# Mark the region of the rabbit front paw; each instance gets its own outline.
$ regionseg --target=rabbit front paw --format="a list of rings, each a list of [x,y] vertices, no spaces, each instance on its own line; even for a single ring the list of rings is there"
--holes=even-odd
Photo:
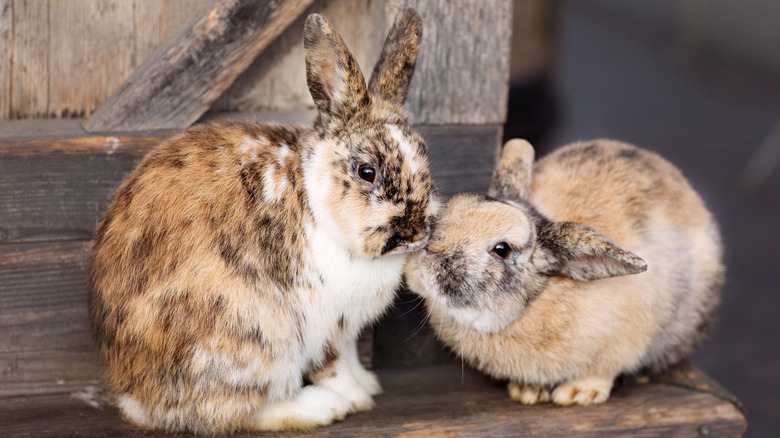
[[[604,403],[609,397],[613,382],[612,378],[605,379],[605,378],[590,377],[566,382],[556,387],[552,393],[552,401],[557,404],[565,406],[574,404],[583,406]]]
[[[547,402],[551,401],[551,395],[549,389],[541,387],[531,386],[527,386],[520,383],[513,382],[509,382],[508,387],[508,392],[511,399],[519,402],[525,405],[530,405]]]
[[[375,374],[367,370],[358,364],[351,369],[357,381],[369,395],[373,396],[382,392],[382,389],[378,379]]]
[[[339,394],[327,388],[309,385],[303,388],[294,399],[273,404],[267,406],[260,412],[259,417],[255,424],[253,429],[266,431],[299,430],[309,431],[316,427],[326,425],[336,421],[343,420],[352,409],[351,403]]]
[[[317,382],[316,385],[329,389],[338,394],[349,402],[354,412],[369,410],[373,408],[375,403],[368,389],[363,386],[352,372],[348,369],[343,369],[334,376]],[[376,382],[377,387],[379,382]]]

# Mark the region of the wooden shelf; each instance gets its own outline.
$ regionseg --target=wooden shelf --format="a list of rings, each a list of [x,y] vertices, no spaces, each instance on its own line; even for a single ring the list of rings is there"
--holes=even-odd
[[[377,406],[373,410],[348,416],[344,421],[315,430],[315,436],[363,437],[368,436],[520,436],[569,436],[602,437],[621,436],[730,437],[743,435],[746,427],[744,415],[736,399],[688,364],[683,364],[665,375],[650,377],[644,384],[631,379],[618,385],[607,404],[589,407],[559,407],[548,404],[524,406],[509,399],[503,383],[493,381],[466,367],[455,363],[437,367],[385,369],[377,371],[386,392],[376,397]],[[0,422],[3,426],[2,437],[157,437],[168,436],[163,432],[150,432],[135,428],[123,421],[115,407],[94,408],[75,393],[0,399]],[[266,433],[242,433],[235,436],[270,436]],[[281,433],[273,436],[289,437],[302,435],[294,433]]]

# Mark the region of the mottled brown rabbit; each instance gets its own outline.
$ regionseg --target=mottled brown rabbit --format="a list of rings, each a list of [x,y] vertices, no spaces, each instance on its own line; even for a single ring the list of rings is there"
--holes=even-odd
[[[409,260],[405,274],[410,288],[425,298],[431,325],[441,339],[474,366],[496,378],[508,379],[510,397],[528,405],[549,400],[561,405],[602,403],[608,399],[616,375],[646,369],[662,369],[690,352],[704,337],[717,308],[724,275],[721,240],[714,217],[677,168],[654,153],[617,141],[601,140],[573,144],[557,150],[533,165],[534,151],[526,141],[508,141],[490,187],[489,197],[467,193],[452,198],[439,218],[427,249]]]
[[[362,328],[376,319],[391,303],[409,253],[422,248],[428,239],[437,207],[426,145],[410,126],[403,108],[421,40],[422,20],[413,9],[398,14],[368,85],[340,36],[316,13],[307,18],[304,33],[307,81],[319,114],[312,128],[221,121],[198,125],[173,137],[148,154],[122,185],[100,225],[89,262],[88,283],[93,331],[106,380],[124,417],[142,427],[212,434],[243,430],[308,429],[344,418],[349,412],[370,409],[380,388],[376,377],[359,364],[355,343]]]

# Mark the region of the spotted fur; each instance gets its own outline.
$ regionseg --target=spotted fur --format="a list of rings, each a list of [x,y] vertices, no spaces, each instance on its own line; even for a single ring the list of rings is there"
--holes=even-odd
[[[344,418],[347,413],[373,407],[372,396],[381,390],[375,377],[358,363],[355,341],[362,328],[380,316],[393,299],[408,254],[426,245],[437,205],[424,141],[410,126],[402,107],[420,43],[420,17],[411,9],[399,13],[374,73],[383,85],[368,90],[359,67],[341,39],[319,15],[308,16],[304,30],[307,78],[319,115],[312,128],[218,120],[193,127],[163,143],[144,158],[119,189],[98,229],[88,267],[89,304],[95,341],[108,386],[117,394],[117,404],[126,418],[141,427],[212,434],[251,429],[308,429]],[[372,183],[360,178],[356,170],[362,165],[373,166],[377,177]]]
[[[507,142],[488,194],[499,199],[465,193],[452,198],[437,221],[436,230],[426,250],[410,260],[405,271],[409,288],[426,298],[431,324],[443,341],[479,369],[495,377],[509,380],[509,396],[526,404],[549,401],[564,405],[606,402],[616,376],[646,368],[660,370],[679,360],[702,341],[718,306],[724,275],[721,241],[715,219],[678,169],[657,154],[615,141],[601,140],[565,146],[532,165],[533,150],[527,142],[516,140]],[[505,260],[490,251],[502,241],[513,249]]]

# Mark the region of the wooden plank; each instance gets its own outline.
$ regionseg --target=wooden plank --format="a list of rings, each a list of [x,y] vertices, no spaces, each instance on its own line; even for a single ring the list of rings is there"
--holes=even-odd
[[[386,34],[399,10],[408,6],[416,8],[423,18],[423,39],[414,77],[411,84],[407,104],[412,120],[420,124],[502,124],[506,117],[512,13],[512,0],[494,0],[477,2],[470,0],[395,0],[383,2],[366,2],[362,0],[318,1],[311,9],[323,15],[341,35],[366,75],[370,73],[377,59]],[[257,111],[302,109],[313,106],[305,81],[302,42],[302,20],[294,24],[250,66],[213,106],[214,111]]]
[[[159,9],[158,16],[160,23],[159,44],[161,44],[168,38],[174,34],[197,10],[202,4],[213,4],[215,0],[136,0],[136,2],[149,2],[157,4]]]
[[[62,0],[49,3],[49,11],[51,16],[57,18],[50,21],[48,30],[51,36],[51,40],[48,53],[50,72],[47,91],[48,95],[47,116],[54,118],[85,117],[86,109],[82,98],[88,87],[93,90],[97,85],[93,83],[86,84],[85,78],[90,76],[88,61],[96,53],[88,53],[85,44],[85,29],[87,25],[87,20],[96,20],[104,17],[90,17],[86,16],[87,6],[85,0]],[[109,40],[102,43],[108,44]]]
[[[150,136],[102,136],[47,140],[12,141],[0,143],[0,243],[60,240],[88,239],[93,236],[98,223],[108,206],[118,185],[130,172],[143,155],[164,138],[163,133]]]
[[[283,1],[261,0],[217,0],[213,5],[206,3],[195,12],[192,17],[145,61],[128,79],[83,125],[89,132],[130,131],[157,129],[184,128],[197,120],[248,65],[277,36],[310,4],[312,0],[293,0]]]
[[[86,115],[90,114],[102,105],[105,100],[120,87],[132,71],[134,41],[133,22],[133,2],[125,0],[85,0],[86,24],[83,35],[83,42],[88,60],[94,60],[94,64],[88,66],[80,83],[83,88],[81,101]]]
[[[13,42],[13,0],[0,0],[0,121],[9,119],[11,115],[10,97],[11,93],[12,62],[14,45]]]
[[[133,13],[134,27],[133,70],[150,57],[155,50],[183,24],[205,0],[133,0],[134,8]]]
[[[492,0],[475,2],[471,0],[390,0],[385,5],[388,21],[400,8],[411,6],[417,9],[423,18],[424,26],[422,44],[414,78],[410,87],[407,106],[418,123],[446,124],[480,124],[503,123],[506,119],[512,26],[512,0]]]
[[[313,3],[311,7],[289,26],[236,80],[211,107],[211,113],[242,111],[285,111],[315,108],[306,83],[303,43],[303,32],[305,16],[314,12],[321,14],[343,39],[363,71],[364,75],[370,74],[379,55],[387,32],[395,15],[395,11],[389,18],[385,16],[384,2],[368,2],[364,0],[351,0],[325,1],[321,0]]]
[[[371,411],[348,416],[344,421],[315,430],[317,436],[359,437],[372,436],[399,437],[511,436],[520,437],[572,436],[587,437],[615,437],[622,436],[645,437],[673,436],[678,437],[734,437],[745,433],[746,423],[742,412],[732,404],[708,393],[659,383],[617,387],[607,404],[589,407],[556,407],[549,404],[524,406],[510,400],[506,394],[504,385],[493,382],[467,368],[462,370],[459,364],[440,367],[378,370],[385,392],[376,397],[377,406]],[[126,437],[163,437],[166,433],[139,430],[124,422],[115,408],[105,405],[104,397],[98,392],[85,391],[71,395],[28,397],[0,400],[0,421],[8,438],[33,436]],[[236,436],[269,436],[292,437],[310,435],[294,433],[245,433]],[[99,408],[88,406],[90,400]],[[191,433],[176,436],[192,437]]]
[[[98,382],[98,371],[89,333],[84,278],[89,247],[89,242],[59,242],[16,245],[0,245],[0,334],[0,397],[7,396],[73,391]]]
[[[0,141],[0,243],[87,239],[91,238],[116,189],[144,154],[165,138],[169,133],[142,133],[132,136],[127,135]],[[419,131],[428,142],[432,160],[432,171],[440,193],[448,195],[461,191],[484,191],[488,185],[497,154],[501,130],[501,126],[419,126]]]
[[[14,45],[11,66],[12,70],[11,107],[11,118],[40,117],[46,117],[48,113],[48,102],[47,97],[49,68],[48,64],[49,46],[48,19],[48,2],[36,1],[14,1],[13,5],[14,21]]]

